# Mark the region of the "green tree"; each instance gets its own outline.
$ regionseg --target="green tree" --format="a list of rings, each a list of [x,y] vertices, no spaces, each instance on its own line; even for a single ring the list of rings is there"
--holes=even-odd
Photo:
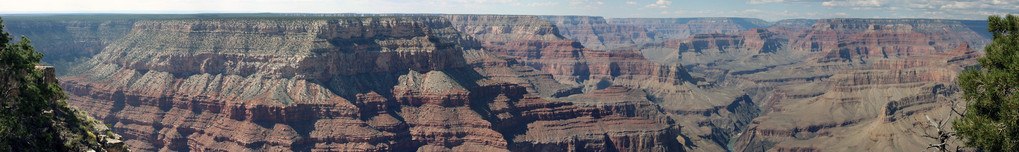
[[[980,68],[973,68],[963,71],[958,78],[959,85],[964,91],[964,98],[969,101],[963,117],[953,123],[953,128],[957,131],[957,135],[966,140],[966,145],[988,151],[1019,151],[1019,17],[1009,14],[1004,17],[991,15],[988,19],[989,26],[988,31],[993,33],[993,41],[985,47],[985,56],[979,59]]]
[[[59,119],[54,119],[54,115],[45,113],[51,113],[55,110],[64,112],[63,94],[58,84],[42,82],[43,73],[35,69],[35,65],[38,64],[43,55],[35,51],[27,38],[23,37],[16,43],[11,43],[11,38],[7,32],[3,31],[2,19],[0,19],[0,151],[33,151],[41,149],[66,149],[63,142],[60,142],[59,135],[53,128],[54,121]],[[69,121],[78,121],[74,119]]]

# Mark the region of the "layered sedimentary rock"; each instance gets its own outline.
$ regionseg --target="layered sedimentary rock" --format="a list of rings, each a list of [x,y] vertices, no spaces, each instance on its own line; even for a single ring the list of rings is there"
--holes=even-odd
[[[758,118],[734,145],[734,150],[745,151],[778,150],[783,151],[812,150],[869,150],[884,151],[919,150],[924,149],[930,140],[920,136],[925,116],[944,118],[953,102],[961,102],[954,81],[956,73],[965,67],[973,65],[977,53],[971,49],[970,43],[985,43],[986,39],[955,21],[937,20],[857,20],[832,24],[825,21],[819,22],[799,37],[791,37],[790,43],[776,53],[769,55],[791,54],[802,61],[788,64],[773,64],[760,70],[730,71],[724,79],[727,86],[746,88],[767,113]],[[813,44],[831,44],[828,49],[805,51],[801,44],[808,43]],[[705,66],[725,70],[736,70],[720,64]],[[818,33],[841,33],[819,39]],[[968,37],[973,39],[956,39],[959,37]],[[690,68],[695,70],[711,68]]]
[[[484,46],[495,54],[514,59],[524,64],[550,73],[563,84],[580,86],[586,94],[602,94],[607,92],[597,91],[613,85],[617,85],[642,91],[647,99],[654,102],[680,126],[690,128],[680,130],[680,136],[673,137],[685,145],[687,150],[723,150],[730,137],[747,124],[758,112],[752,108],[754,104],[739,91],[731,89],[713,88],[701,79],[691,76],[682,67],[672,64],[659,64],[646,59],[636,50],[626,50],[603,51],[588,49],[576,42],[557,34],[558,29],[551,23],[532,16],[471,15],[446,15],[457,29],[478,39]]]
[[[743,89],[766,113],[754,121],[732,146],[737,151],[869,150],[882,151],[923,150],[929,140],[918,135],[924,123],[921,118],[926,115],[940,119],[945,117],[952,102],[961,102],[954,81],[956,73],[964,67],[971,66],[978,54],[970,48],[986,43],[987,37],[974,29],[971,21],[910,19],[896,20],[868,19],[823,19],[799,32],[802,24],[786,22],[767,29],[754,29],[728,34],[696,34],[687,39],[651,43],[634,48],[650,59],[665,63],[682,63],[696,76],[703,76],[721,86]]]
[[[397,83],[383,80],[396,78],[399,71],[425,71],[459,68],[464,66],[463,60],[439,60],[443,57],[456,56],[461,52],[450,45],[428,37],[426,27],[415,21],[396,18],[345,18],[333,20],[287,20],[195,19],[142,21],[135,24],[134,31],[93,58],[83,73],[64,78],[69,91],[90,100],[79,101],[81,105],[101,105],[88,102],[111,102],[110,107],[95,107],[110,111],[104,120],[117,123],[114,129],[127,134],[129,144],[143,150],[173,150],[209,148],[227,150],[235,148],[292,148],[296,145],[308,145],[305,140],[350,140],[358,137],[329,134],[315,136],[319,128],[312,124],[351,119],[355,121],[359,113],[354,101],[356,94],[385,89],[388,95],[392,88],[379,88]],[[389,148],[373,142],[367,146],[339,147],[368,149]],[[253,137],[252,135],[272,132],[286,138]],[[287,123],[302,122],[311,126],[299,131]],[[374,131],[354,127],[352,132],[369,133]],[[305,148],[336,148],[328,145],[324,147],[310,146]],[[305,134],[304,138],[297,138],[299,132]],[[353,64],[368,66],[339,66]],[[431,60],[428,56],[441,56]],[[352,126],[362,122],[354,121]]]
[[[940,119],[953,101],[959,101],[959,91],[954,85],[955,74],[980,54],[972,50],[987,42],[979,21],[904,19],[852,19],[786,20],[770,23],[755,19],[727,18],[671,19],[603,19],[599,17],[553,16],[394,14],[378,15],[367,14],[280,14],[263,16],[175,17],[131,21],[130,32],[104,44],[102,52],[68,71],[70,75],[60,79],[70,95],[69,102],[112,125],[114,131],[124,135],[127,144],[142,151],[166,150],[355,151],[678,151],[844,150],[905,151],[922,149],[926,140],[908,131],[923,125],[917,119],[926,115]]]
[[[599,50],[609,50],[615,48],[626,47],[658,41],[661,37],[645,28],[626,24],[609,24],[603,17],[587,16],[538,16],[540,18],[548,20],[558,28],[563,36],[577,41],[583,44],[587,48]]]
[[[794,64],[801,61],[803,57],[810,55],[786,50],[791,39],[794,39],[797,32],[781,27],[773,27],[766,29],[752,29],[733,34],[696,34],[687,39],[679,40],[668,40],[658,43],[651,43],[638,47],[631,48],[641,52],[643,56],[658,62],[667,63],[678,63],[684,65],[694,73],[702,75],[711,81],[722,82],[726,80],[727,75],[738,75],[749,74],[767,71],[778,66]]]
[[[884,151],[915,150],[926,149],[928,143],[934,141],[921,136],[926,131],[927,115],[938,120],[948,118],[951,108],[961,108],[956,103],[961,103],[961,93],[955,85],[955,76],[966,66],[974,65],[977,54],[965,44],[946,52],[909,57],[897,60],[881,60],[860,69],[843,70],[827,79],[813,83],[793,85],[779,88],[776,92],[786,92],[769,99],[769,114],[757,118],[736,144],[736,150],[745,151],[758,151],[767,149],[782,151],[813,150],[861,150]],[[827,89],[817,94],[809,94],[797,93],[796,88]]]
[[[802,31],[810,28],[813,24],[817,22],[819,20],[813,19],[784,19],[786,20],[781,20],[774,22],[773,27],[780,27],[789,29],[795,31]]]
[[[485,77],[499,73],[519,74],[527,68],[516,66],[514,61],[491,57],[465,44],[478,43],[454,33],[450,23],[435,17],[318,17],[312,18],[204,18],[137,21],[131,33],[108,47],[69,76],[61,78],[72,95],[71,102],[115,125],[113,130],[124,134],[127,144],[140,150],[263,150],[278,151],[498,151],[557,148],[570,148],[574,150],[657,151],[681,150],[682,143],[674,142],[678,130],[672,122],[650,119],[666,117],[662,114],[642,117],[627,111],[543,99],[536,95],[534,88],[500,80],[552,80],[541,76],[489,79]],[[525,130],[558,130],[553,123],[594,127],[552,136]],[[631,128],[624,126],[640,123],[647,127]],[[505,69],[524,69],[510,72]]]
[[[568,83],[582,83],[589,79],[601,77],[613,77],[621,75],[642,75],[660,77],[663,82],[681,83],[685,81],[691,81],[684,70],[679,67],[664,65],[658,65],[651,62],[647,62],[641,57],[631,52],[617,52],[593,50],[586,48],[578,42],[565,38],[559,34],[559,30],[551,23],[533,16],[472,15],[446,15],[457,29],[478,39],[487,50],[495,54],[515,59],[524,64],[557,76],[559,80]],[[639,60],[634,62],[628,62],[629,59]],[[609,68],[623,66],[625,68]]]
[[[583,77],[591,74],[583,57],[584,47],[579,43],[562,37],[557,29],[547,21],[531,16],[496,16],[474,15],[447,15],[446,17],[451,21],[456,29],[479,40],[484,48],[488,51],[498,55],[513,57],[524,64],[557,76],[563,82],[580,81]]]
[[[622,25],[630,25],[644,28],[659,35],[665,39],[683,39],[695,34],[726,33],[734,33],[746,30],[752,28],[765,28],[769,27],[773,24],[763,20],[750,18],[617,18],[615,19],[609,19],[607,23]]]
[[[971,29],[960,21],[946,20],[912,19],[893,20],[889,19],[824,19],[819,21],[806,31],[802,38],[793,43],[792,49],[816,52],[824,52],[832,57],[840,55],[844,58],[866,54],[891,54],[889,56],[895,56],[911,52],[923,53],[924,51],[952,49],[962,43],[966,43],[976,46],[983,46],[988,38]]]

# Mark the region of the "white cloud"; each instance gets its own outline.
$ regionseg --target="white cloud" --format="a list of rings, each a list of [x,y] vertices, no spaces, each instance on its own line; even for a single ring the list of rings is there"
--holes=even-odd
[[[883,17],[934,18],[959,19],[982,19],[989,15],[997,15],[1011,13],[1019,13],[1019,0],[966,0],[962,1],[958,0],[830,0],[822,2],[822,6],[830,8],[848,8],[852,10],[871,11],[885,11],[888,15]]]
[[[558,6],[559,4],[559,2],[531,2],[533,3],[529,3],[528,6],[535,7],[543,7]]]
[[[744,3],[730,4],[736,7],[748,7],[755,10],[740,9],[736,10],[704,7],[700,6],[671,6],[672,2],[681,3],[675,0],[620,0],[616,1],[598,0],[567,0],[545,1],[513,0],[440,0],[418,1],[396,0],[207,0],[16,0],[0,0],[6,2],[3,6],[19,6],[0,9],[0,13],[192,13],[245,12],[294,12],[317,13],[439,13],[462,14],[539,14],[560,15],[564,14],[587,15],[599,15],[609,17],[719,17],[723,16],[754,17],[766,19],[850,17],[869,17],[877,15],[883,18],[900,18],[904,17],[917,18],[973,19],[978,20],[986,19],[987,15],[1019,14],[1019,0],[743,0]],[[786,7],[768,8],[751,4],[781,4]],[[523,7],[535,7],[535,9],[519,9]],[[622,5],[628,8],[612,5]],[[663,10],[668,10],[662,15]]]
[[[452,0],[454,1],[464,3],[487,3],[491,2],[498,3],[510,3],[516,1],[514,0]]]
[[[657,0],[655,3],[649,4],[644,7],[646,8],[668,8],[672,3],[671,1],[663,0]]]
[[[725,13],[724,13],[712,10],[679,10],[677,11],[670,12],[666,11],[662,11],[661,14],[678,16],[693,17],[720,17],[719,14],[727,14]]]
[[[980,7],[990,7],[989,4],[974,1],[972,2],[955,2],[945,5],[941,6],[941,8],[958,9],[970,9]]]
[[[779,3],[786,2],[783,0],[750,0],[746,3],[751,4],[760,4],[775,3]]]
[[[833,1],[822,2],[823,7],[824,6],[833,7],[879,7],[884,3],[878,0],[831,0]]]
[[[573,0],[569,2],[569,3],[571,7],[569,8],[577,9],[592,10],[596,10],[600,8],[598,7],[604,4],[602,1],[581,0]]]
[[[764,13],[764,11],[757,9],[747,9],[749,10],[745,10],[740,13],[747,14],[757,14]]]

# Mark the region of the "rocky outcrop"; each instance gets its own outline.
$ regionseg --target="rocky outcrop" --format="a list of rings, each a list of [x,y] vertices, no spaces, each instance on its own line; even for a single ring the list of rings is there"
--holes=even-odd
[[[0,87],[4,90],[3,94],[2,111],[0,115],[0,127],[4,136],[0,140],[0,150],[13,151],[99,151],[130,152],[129,147],[122,142],[123,138],[119,135],[110,131],[110,128],[77,108],[66,103],[66,96],[59,86],[54,67],[50,66],[38,65],[39,59],[24,61],[17,61],[0,65],[5,71],[1,74],[5,81]],[[21,50],[2,49],[6,53]],[[0,34],[8,34],[1,30],[0,30]],[[36,65],[31,67],[33,61]],[[28,63],[28,66],[20,65]]]

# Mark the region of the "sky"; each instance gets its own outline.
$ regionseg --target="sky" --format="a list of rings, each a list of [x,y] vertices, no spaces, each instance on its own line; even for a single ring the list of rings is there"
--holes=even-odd
[[[230,13],[425,13],[452,14],[509,14],[532,15],[571,15],[602,16],[608,18],[666,18],[689,17],[744,17],[757,18],[773,21],[782,19],[855,18],[924,18],[986,20],[988,15],[1019,14],[1019,0],[820,0],[0,0],[0,14],[55,13]]]

